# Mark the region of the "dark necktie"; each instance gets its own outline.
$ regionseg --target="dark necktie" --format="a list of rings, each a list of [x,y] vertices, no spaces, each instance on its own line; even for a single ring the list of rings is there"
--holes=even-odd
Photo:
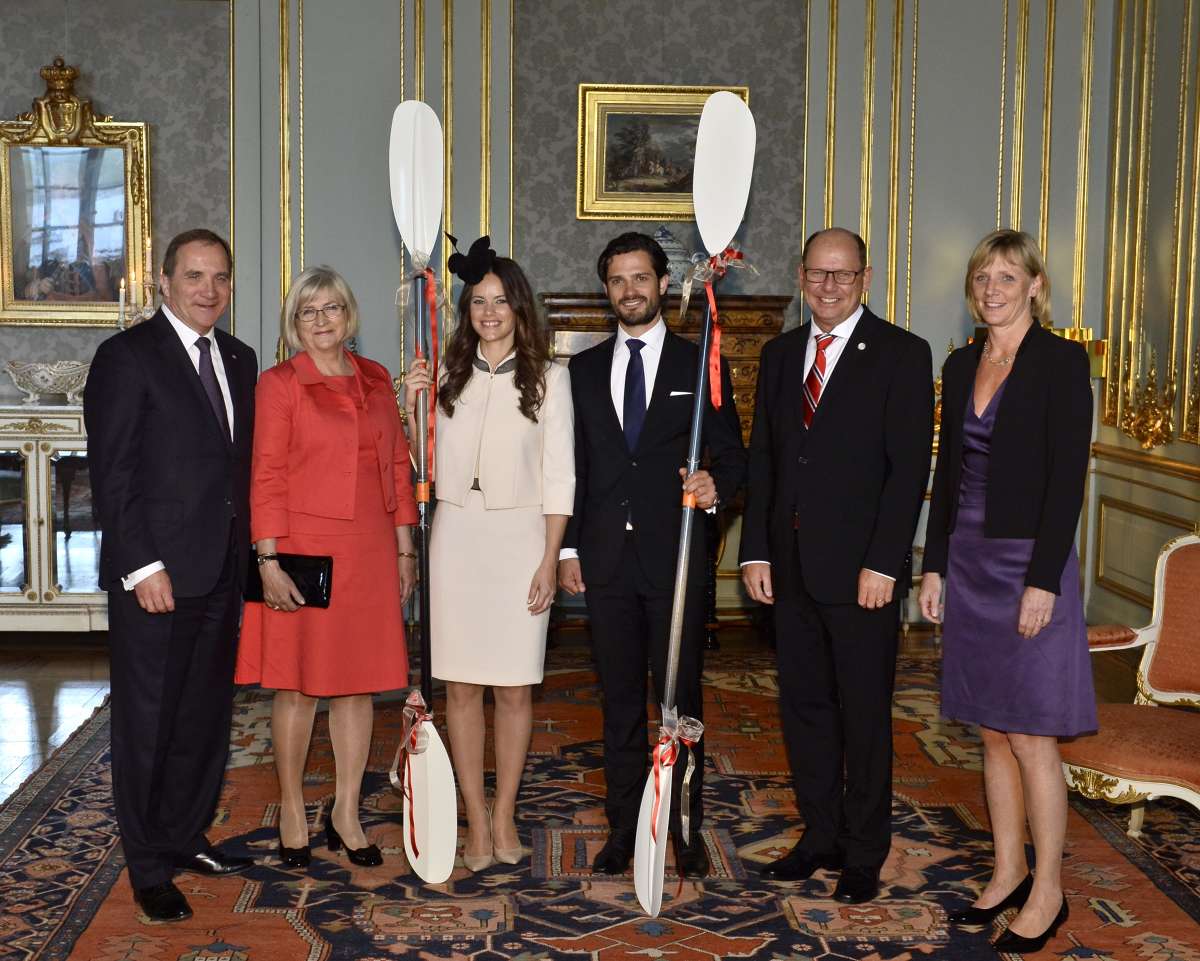
[[[208,337],[201,337],[196,340],[196,345],[200,352],[199,361],[199,377],[211,405],[226,438],[231,440],[231,435],[227,413],[223,396],[216,376],[211,354],[212,343]]]
[[[645,418],[646,406],[646,391],[643,364],[640,352],[645,345],[642,341],[635,339],[628,339],[625,344],[629,348],[630,356],[625,378],[623,408],[623,429],[628,448],[631,453],[635,450]]]

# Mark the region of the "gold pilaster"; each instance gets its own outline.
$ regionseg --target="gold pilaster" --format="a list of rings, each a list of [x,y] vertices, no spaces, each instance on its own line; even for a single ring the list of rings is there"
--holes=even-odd
[[[1044,52],[1041,169],[1039,203],[1038,240],[1039,246],[1045,257],[1048,249],[1049,206],[1051,162],[1052,114],[1056,12],[1055,0],[1046,0],[1046,10]]]
[[[1015,73],[1013,95],[1013,121],[1010,206],[1010,225],[1015,229],[1020,229],[1022,213],[1024,142],[1030,8],[1030,0],[1018,0],[1018,22]]]
[[[1000,91],[999,114],[997,178],[996,195],[996,229],[1002,227],[1002,207],[1007,99],[1007,65],[1009,10],[1009,0],[1003,0],[1002,17]]]
[[[888,176],[888,203],[887,226],[888,235],[887,264],[886,317],[895,323],[896,295],[897,291],[896,274],[898,255],[899,168],[901,123],[900,119],[903,47],[904,0],[893,0],[892,39],[890,90]]]
[[[1183,232],[1185,227],[1186,182],[1184,168],[1188,140],[1187,119],[1191,75],[1191,35],[1195,0],[1188,0],[1184,13],[1183,28],[1181,32],[1179,57],[1180,67],[1177,119],[1177,145],[1175,169],[1175,194],[1173,203],[1172,310],[1170,320],[1167,369],[1169,377],[1174,377],[1177,370],[1177,319],[1183,317],[1185,308],[1182,298],[1184,291],[1183,275],[1185,270],[1184,255],[1186,243]]]
[[[838,0],[828,0],[827,70],[826,127],[826,140],[824,186],[824,212],[823,223],[825,228],[833,227],[834,207],[834,173],[836,150],[836,94],[837,68]]]
[[[453,139],[453,0],[442,0],[442,96],[444,140],[444,170],[443,231],[453,233],[453,172],[452,161]],[[447,289],[447,263],[449,255],[449,244],[444,241],[440,243],[441,257],[441,269],[440,274]]]
[[[491,177],[491,89],[492,53],[491,0],[480,0],[481,30],[481,127],[480,131],[481,147],[480,161],[481,171],[480,198],[480,235],[490,234]]]
[[[911,75],[910,128],[907,206],[906,262],[905,295],[905,329],[911,329],[912,238],[913,234],[916,152],[916,134],[918,57],[919,17],[920,0],[913,0]]]
[[[1083,327],[1087,242],[1088,195],[1094,50],[1095,0],[1084,0],[1081,64],[1080,125],[1076,164],[1077,175],[1075,215],[1072,300],[1072,321],[1075,328]]]
[[[864,240],[869,254],[871,242],[872,162],[874,119],[875,85],[875,0],[865,0],[865,27],[863,85],[863,112],[861,136],[862,152],[860,167],[860,234]]]
[[[298,58],[297,80],[298,84],[298,189],[299,197],[298,220],[298,241],[299,265],[301,270],[306,268],[305,247],[305,199],[304,174],[304,0],[297,0]]]

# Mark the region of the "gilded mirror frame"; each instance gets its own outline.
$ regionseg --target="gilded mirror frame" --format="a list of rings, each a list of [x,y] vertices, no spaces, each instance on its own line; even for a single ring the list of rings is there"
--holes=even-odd
[[[32,110],[12,120],[0,120],[0,325],[113,326],[119,325],[118,282],[124,279],[128,308],[140,308],[145,298],[153,296],[153,285],[147,124],[141,122],[119,121],[95,114],[90,100],[78,98],[73,89],[80,70],[58,58],[39,72],[46,83],[45,93],[33,101]],[[54,150],[70,150],[79,156],[81,148],[119,148],[123,178],[123,241],[118,259],[104,262],[102,272],[94,257],[85,258],[77,251],[72,262],[54,261],[60,265],[54,277],[41,275],[48,259],[19,272],[17,266],[19,233],[14,221],[14,157],[31,148],[40,148],[43,164],[41,193],[48,199],[52,192],[46,172]],[[64,230],[74,230],[78,249],[81,228],[86,227],[88,244],[94,243],[95,223],[88,221],[77,203],[75,224],[60,225]],[[84,155],[89,170],[95,167],[94,177],[99,177],[105,155],[98,153]],[[100,276],[109,295],[88,299],[86,284],[99,291]],[[30,213],[27,249],[33,251],[33,217]],[[51,216],[44,212],[40,232],[45,236],[51,228],[46,225]],[[55,288],[60,283],[69,289],[64,293]],[[109,267],[120,265],[113,276]],[[68,185],[68,191],[83,188]],[[118,226],[116,219],[106,227]]]

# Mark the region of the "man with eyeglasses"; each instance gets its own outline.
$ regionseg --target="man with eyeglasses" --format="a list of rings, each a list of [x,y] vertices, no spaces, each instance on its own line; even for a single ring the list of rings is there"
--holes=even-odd
[[[83,398],[91,482],[102,531],[100,579],[107,592],[112,692],[112,781],[117,820],[136,903],[151,922],[181,921],[192,915],[190,905],[171,879],[178,870],[221,876],[246,869],[253,861],[217,850],[205,837],[218,801],[228,752],[237,625],[249,544],[249,481],[257,363],[254,349],[215,327],[230,301],[232,264],[228,243],[214,232],[197,228],[176,236],[166,247],[160,282],[164,303],[151,319],[105,340],[94,356]]]
[[[774,606],[781,718],[798,806],[806,832],[787,854],[764,867],[762,875],[772,880],[801,881],[821,869],[841,871],[833,896],[846,903],[864,903],[879,895],[879,871],[890,850],[891,778],[891,716],[900,602],[910,587],[912,543],[929,469],[933,404],[931,351],[926,341],[877,317],[861,301],[871,279],[863,238],[843,228],[815,232],[804,245],[799,281],[812,321],[773,340],[762,350],[749,455],[749,480],[740,551],[744,587],[755,601]]]

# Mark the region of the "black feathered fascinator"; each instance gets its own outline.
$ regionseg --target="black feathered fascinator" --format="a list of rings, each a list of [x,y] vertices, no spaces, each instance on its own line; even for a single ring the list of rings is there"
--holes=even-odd
[[[447,260],[447,268],[467,285],[473,286],[481,281],[484,276],[492,270],[497,256],[496,252],[491,248],[489,235],[485,235],[474,241],[466,255],[458,251],[457,240],[453,235],[447,234],[448,238],[455,247],[455,251]]]

